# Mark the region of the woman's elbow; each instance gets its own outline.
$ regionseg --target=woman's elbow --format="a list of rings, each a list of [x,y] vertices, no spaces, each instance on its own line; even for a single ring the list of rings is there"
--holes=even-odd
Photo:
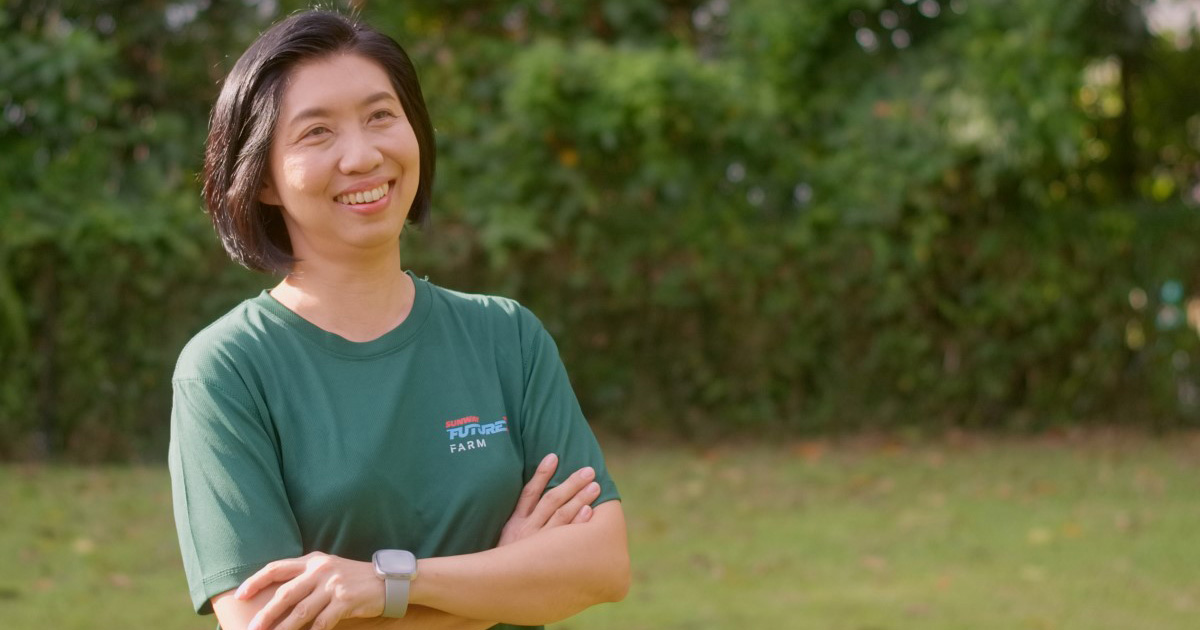
[[[626,597],[631,586],[632,576],[630,560],[627,552],[622,552],[619,557],[611,559],[607,564],[607,570],[603,582],[604,586],[599,598],[601,603],[613,603],[621,601]]]
[[[615,580],[605,601],[610,603],[621,602],[627,595],[631,586],[631,573],[627,570]]]
[[[578,587],[562,590],[556,596],[542,599],[554,602],[553,610],[545,610],[531,616],[514,619],[503,619],[504,622],[519,625],[547,625],[558,622],[599,604],[620,602],[625,598],[630,587],[631,579],[630,565],[627,554],[622,554],[621,558],[606,556],[604,560],[595,564],[595,569],[586,574],[585,582]],[[558,586],[565,586],[567,582],[559,582]]]
[[[613,501],[598,506],[594,520],[607,532],[603,543],[597,546],[597,550],[600,555],[597,559],[602,571],[599,583],[602,587],[598,594],[598,603],[619,602],[625,598],[631,586],[632,574],[626,527],[621,501]]]

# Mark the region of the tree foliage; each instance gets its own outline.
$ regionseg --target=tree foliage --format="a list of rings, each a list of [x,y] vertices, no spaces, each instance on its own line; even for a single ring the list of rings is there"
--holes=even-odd
[[[510,0],[486,2],[352,3],[367,19],[403,42],[417,62],[440,144],[433,227],[403,239],[407,264],[447,286],[509,294],[532,306],[555,332],[586,411],[610,428],[705,436],[733,431],[830,430],[868,426],[1037,427],[1071,422],[1124,421],[1167,427],[1194,422],[1200,406],[1196,237],[1200,231],[1200,88],[1191,75],[1200,60],[1194,24],[1172,34],[1149,31],[1143,1],[914,0],[586,2]],[[199,205],[196,180],[206,113],[221,75],[256,33],[299,2],[75,2],[10,1],[0,24],[0,331],[0,455],[18,456],[32,445],[85,458],[123,457],[162,438],[173,358],[188,335],[270,279],[255,279],[224,262]]]

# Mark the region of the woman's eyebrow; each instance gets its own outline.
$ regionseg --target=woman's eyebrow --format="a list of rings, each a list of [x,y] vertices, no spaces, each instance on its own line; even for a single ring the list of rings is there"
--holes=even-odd
[[[316,118],[325,117],[330,114],[330,110],[320,106],[303,109],[289,120],[289,125],[294,125],[308,118]],[[380,101],[386,100],[399,101],[395,94],[389,91],[379,91],[363,99],[360,104],[360,107],[365,107]]]
[[[389,100],[398,101],[398,99],[392,91],[381,91],[371,95],[362,101],[362,105],[370,105],[382,100]]]

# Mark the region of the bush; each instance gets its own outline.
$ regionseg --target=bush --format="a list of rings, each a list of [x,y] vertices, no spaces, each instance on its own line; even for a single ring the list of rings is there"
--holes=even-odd
[[[132,105],[141,97],[134,82],[122,74],[117,44],[50,14],[43,22],[21,28],[0,19],[0,108],[0,133],[5,151],[0,163],[0,233],[0,374],[0,458],[63,454],[82,460],[130,458],[149,444],[162,445],[168,423],[171,365],[187,337],[232,303],[231,287],[244,294],[248,279],[223,262],[202,213],[188,155],[196,137],[179,113]]]
[[[1034,429],[1071,423],[1122,422],[1165,428],[1194,424],[1200,404],[1196,238],[1200,229],[1200,88],[1190,76],[1200,47],[1148,33],[1138,3],[836,0],[805,5],[783,0],[571,3],[513,0],[481,3],[369,4],[368,18],[406,44],[418,63],[438,134],[439,162],[433,228],[404,237],[406,264],[446,286],[511,295],[531,306],[555,333],[586,412],[611,430],[704,437],[885,427],[935,430],[951,426]],[[224,259],[200,206],[196,180],[206,111],[229,60],[211,51],[239,51],[272,16],[246,3],[56,6],[14,2],[0,20],[0,226],[0,459],[47,453],[91,461],[161,453],[170,402],[169,376],[177,352],[195,331],[272,280],[238,270]]]

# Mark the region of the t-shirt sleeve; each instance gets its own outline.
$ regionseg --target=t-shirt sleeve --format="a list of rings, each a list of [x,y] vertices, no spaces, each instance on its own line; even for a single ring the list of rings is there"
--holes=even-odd
[[[594,467],[601,491],[593,506],[620,498],[616,486],[608,472],[600,447],[584,416],[569,380],[555,342],[533,314],[522,307],[522,351],[525,377],[522,404],[521,438],[525,455],[524,479],[529,479],[544,456],[553,452],[559,457],[559,465],[548,487],[556,487],[577,470],[585,466]]]
[[[247,391],[201,379],[175,380],[168,460],[171,478],[174,512],[183,562],[193,606],[201,614],[211,613],[211,598],[237,586],[269,561],[303,555],[301,537],[286,494],[274,439]]]

